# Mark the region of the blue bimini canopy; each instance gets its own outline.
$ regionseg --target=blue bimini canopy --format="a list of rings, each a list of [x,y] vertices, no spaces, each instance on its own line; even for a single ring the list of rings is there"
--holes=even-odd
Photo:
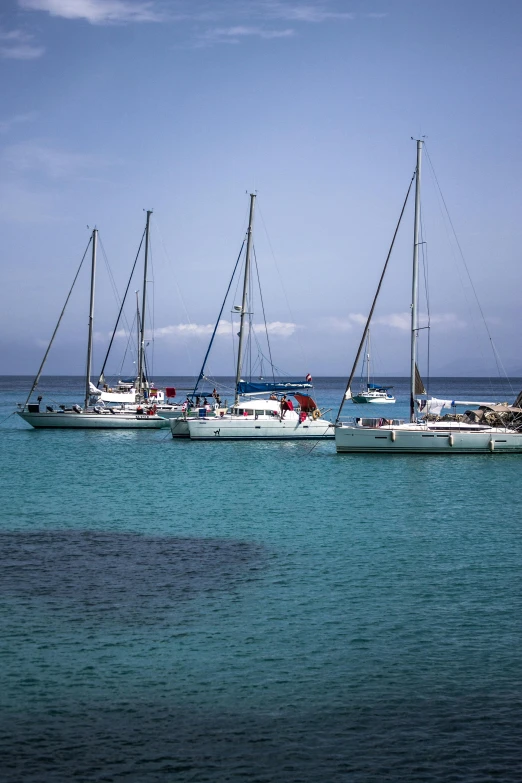
[[[386,390],[390,388],[393,388],[393,386],[384,386],[379,384],[375,384],[369,383],[367,386],[369,390]]]
[[[294,391],[309,389],[313,388],[311,383],[298,381],[278,382],[248,382],[242,381],[238,383],[237,390],[238,394],[242,395],[247,394],[257,394],[279,392],[290,394]]]

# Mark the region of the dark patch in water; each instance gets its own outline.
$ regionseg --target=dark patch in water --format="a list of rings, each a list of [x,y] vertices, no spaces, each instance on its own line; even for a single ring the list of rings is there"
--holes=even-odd
[[[60,531],[12,532],[0,533],[0,595],[21,598],[37,604],[39,609],[54,609],[75,604],[85,614],[96,615],[99,620],[116,618],[140,620],[160,615],[193,597],[219,590],[231,589],[254,579],[265,564],[266,552],[264,547],[254,543],[224,539],[207,539],[145,536],[137,534],[64,530]]]
[[[519,744],[522,733],[522,705],[519,699],[485,696],[472,698],[462,695],[449,698],[429,700],[383,699],[376,703],[355,704],[336,711],[295,712],[276,710],[272,713],[229,714],[187,710],[171,705],[129,703],[72,710],[65,704],[55,706],[53,715],[12,716],[0,731],[0,762],[3,783],[62,783],[66,781],[127,781],[131,783],[152,783],[168,781],[286,783],[441,783],[481,783],[495,780],[504,783],[518,783],[522,778],[522,763]]]

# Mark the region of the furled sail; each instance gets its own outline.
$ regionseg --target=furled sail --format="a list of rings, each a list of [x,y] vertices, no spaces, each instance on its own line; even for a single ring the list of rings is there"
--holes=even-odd
[[[417,365],[415,363],[415,394],[427,394],[426,390],[418,369]]]

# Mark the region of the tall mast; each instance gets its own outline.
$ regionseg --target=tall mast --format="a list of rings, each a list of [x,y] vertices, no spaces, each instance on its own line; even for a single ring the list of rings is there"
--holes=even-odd
[[[139,363],[140,343],[141,325],[140,321],[139,298],[139,290],[135,290],[136,306],[136,338],[137,336],[136,349],[137,353],[136,355]],[[136,371],[137,373],[137,365],[135,365]]]
[[[367,390],[369,389],[370,385],[370,332],[368,329],[367,344]]]
[[[140,336],[138,354],[138,368],[137,391],[141,394],[144,386],[143,381],[143,377],[145,358],[145,335],[146,313],[146,298],[147,278],[148,266],[149,244],[150,218],[153,210],[147,210],[145,248],[144,270],[141,313],[140,330]]]
[[[93,326],[94,306],[95,278],[98,229],[93,229],[92,236],[92,253],[91,276],[90,299],[89,321],[88,334],[87,357],[86,377],[85,396],[85,402],[84,407],[88,408],[90,397],[90,386],[92,363]]]
[[[239,403],[238,385],[241,379],[242,359],[243,342],[244,332],[244,321],[246,313],[247,295],[249,278],[251,250],[255,200],[256,194],[250,194],[250,207],[249,222],[247,236],[247,243],[245,265],[244,281],[240,321],[239,341],[238,350],[235,392],[235,405]]]
[[[410,381],[410,421],[415,421],[415,397],[416,375],[417,351],[418,329],[418,255],[419,239],[420,217],[420,196],[421,174],[422,140],[417,140],[417,160],[415,178],[416,185],[415,192],[415,206],[414,229],[413,252],[412,298],[411,309],[411,358]]]

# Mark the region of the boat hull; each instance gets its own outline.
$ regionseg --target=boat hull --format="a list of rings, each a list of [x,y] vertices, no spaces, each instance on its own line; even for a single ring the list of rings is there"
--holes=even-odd
[[[414,429],[388,428],[368,428],[345,426],[336,426],[335,435],[336,449],[338,453],[385,453],[389,454],[410,453],[441,454],[512,453],[522,453],[522,433],[486,430],[475,430],[460,431],[453,429],[430,431],[425,428]]]
[[[311,420],[301,423],[297,421],[251,419],[246,418],[228,419],[221,418],[209,419],[194,419],[187,422],[191,439],[204,440],[241,440],[245,439],[256,440],[291,440],[314,439],[326,439],[334,437],[334,425],[326,420]]]
[[[167,421],[159,416],[135,415],[126,416],[106,414],[45,412],[33,413],[22,411],[17,411],[18,415],[34,428],[84,429],[102,429],[106,430],[125,429],[158,429],[168,425]]]
[[[364,403],[389,404],[393,404],[397,401],[392,397],[369,397],[362,395],[357,395],[351,398],[353,402],[359,404]]]
[[[171,418],[169,422],[171,433],[173,438],[190,438],[189,425],[188,420],[185,418]]]

